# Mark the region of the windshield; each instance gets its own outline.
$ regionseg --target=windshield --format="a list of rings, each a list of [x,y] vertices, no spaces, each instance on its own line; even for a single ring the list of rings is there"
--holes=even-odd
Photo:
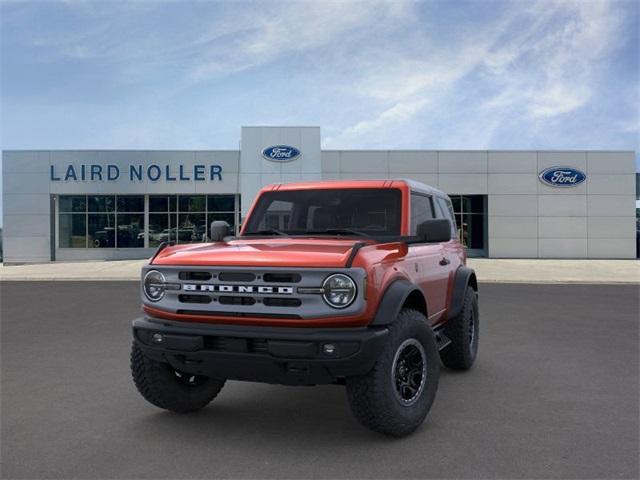
[[[248,221],[244,234],[287,235],[325,234],[330,235],[384,236],[396,236],[400,234],[401,211],[401,192],[397,189],[314,189],[267,192],[261,195]]]

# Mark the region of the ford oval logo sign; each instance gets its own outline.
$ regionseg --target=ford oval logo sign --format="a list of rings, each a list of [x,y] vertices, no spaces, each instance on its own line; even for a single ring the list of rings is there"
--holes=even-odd
[[[300,150],[294,147],[285,145],[276,145],[265,148],[262,152],[262,156],[268,160],[278,162],[287,162],[292,161],[299,157],[301,154]]]
[[[542,171],[539,175],[540,180],[546,184],[555,187],[573,187],[580,184],[586,180],[586,174],[579,170],[569,167],[551,167]]]

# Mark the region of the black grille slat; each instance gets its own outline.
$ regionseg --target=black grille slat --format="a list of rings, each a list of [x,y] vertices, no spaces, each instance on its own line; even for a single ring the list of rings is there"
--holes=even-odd
[[[297,283],[301,281],[301,275],[297,273],[265,273],[263,276],[263,281],[271,283]]]
[[[266,340],[264,339],[249,339],[249,351],[256,353],[268,353],[268,344]]]
[[[205,336],[204,339],[204,348],[208,350],[224,351],[225,346],[225,337]]]
[[[268,297],[263,299],[263,303],[265,306],[282,307],[299,307],[302,303],[300,299],[296,298],[286,298],[272,297]]]
[[[221,305],[253,305],[257,302],[253,297],[239,296],[221,296],[217,298]]]
[[[251,282],[255,281],[256,277],[255,273],[247,272],[220,272],[218,276],[221,282]]]
[[[198,281],[206,281],[211,280],[213,276],[210,272],[202,271],[183,271],[179,273],[179,279],[183,280]]]
[[[181,303],[207,304],[212,302],[212,298],[208,295],[197,295],[185,294],[181,294],[177,297]]]
[[[209,350],[225,352],[245,352],[263,354],[268,354],[268,344],[266,339],[259,339],[235,337],[205,336],[204,339],[204,349]]]

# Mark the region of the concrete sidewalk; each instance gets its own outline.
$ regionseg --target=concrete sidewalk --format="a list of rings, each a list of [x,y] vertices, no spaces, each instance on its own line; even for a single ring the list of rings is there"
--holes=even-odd
[[[621,284],[640,284],[640,260],[575,260],[553,259],[469,259],[468,264],[475,269],[480,282],[513,283],[596,283]]]
[[[480,282],[505,283],[605,283],[640,284],[640,260],[591,260],[511,259],[469,259],[469,265],[475,269]],[[139,281],[140,270],[147,260],[135,260],[133,261],[115,261],[54,263],[30,265],[0,266],[0,281],[69,281],[74,280],[101,281]]]
[[[0,266],[0,281],[80,281],[84,280],[93,281],[122,281],[139,280],[141,267],[149,260],[109,261],[71,262],[55,262],[44,264],[37,264]]]

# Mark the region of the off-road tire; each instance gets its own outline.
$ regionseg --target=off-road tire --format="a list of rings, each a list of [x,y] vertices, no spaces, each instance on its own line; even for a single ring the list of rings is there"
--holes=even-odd
[[[472,367],[477,355],[478,345],[479,323],[479,316],[477,294],[470,286],[466,288],[463,307],[459,314],[454,318],[448,320],[444,327],[443,332],[452,342],[439,353],[443,363],[446,367],[457,370],[466,370]],[[473,336],[471,337],[470,323],[473,322]]]
[[[218,394],[226,381],[199,376],[197,384],[189,384],[181,380],[182,377],[178,377],[175,370],[167,363],[156,361],[146,357],[134,340],[132,347],[131,358],[131,369],[134,382],[141,395],[149,402],[157,407],[178,413],[186,413],[196,411],[208,405]]]
[[[404,436],[410,434],[422,424],[432,405],[437,391],[440,369],[437,344],[432,330],[423,314],[413,309],[403,309],[391,325],[384,349],[371,371],[364,375],[346,378],[346,387],[347,395],[352,412],[361,424],[377,432],[393,436]],[[394,380],[394,360],[402,345],[411,339],[417,340],[422,347],[426,363],[426,373],[424,385],[411,405],[404,405],[398,397]]]

